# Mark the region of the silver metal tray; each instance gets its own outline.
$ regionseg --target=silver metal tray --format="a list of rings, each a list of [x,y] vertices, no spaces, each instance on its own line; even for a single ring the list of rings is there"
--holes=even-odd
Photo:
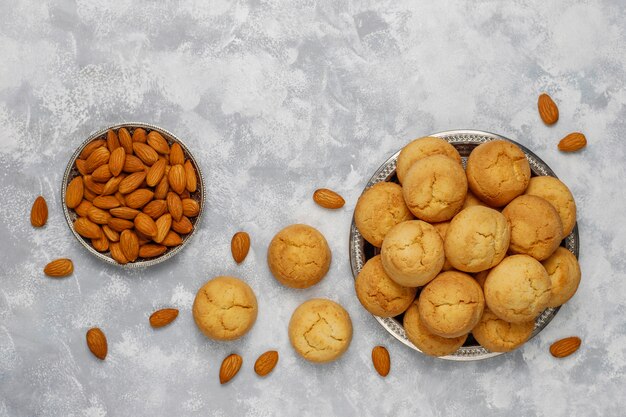
[[[61,187],[61,203],[64,214],[69,227],[76,239],[94,256],[110,264],[129,269],[152,266],[171,258],[180,252],[194,235],[201,220],[205,205],[205,184],[201,169],[196,160],[183,141],[167,130],[154,125],[138,122],[130,122],[109,126],[91,134],[77,149],[70,159],[65,171]],[[69,210],[65,203],[67,185],[75,176],[80,175],[75,166],[75,162],[86,145],[95,139],[102,137],[106,140],[106,134],[109,129],[117,130],[123,126],[132,134],[135,128],[143,128],[148,132],[153,130],[158,132],[167,140],[170,145],[176,142],[182,147],[186,158],[190,160],[194,167],[199,179],[197,191],[189,195],[198,202],[200,208],[198,216],[190,220],[194,229],[182,239],[182,245],[168,248],[166,252],[157,257],[146,259],[140,258],[136,261],[122,265],[118,263],[111,257],[110,252],[101,253],[94,249],[89,240],[82,237],[73,229],[73,222],[78,217],[74,210]]]
[[[546,175],[556,177],[550,167],[531,151],[518,143],[502,136],[488,132],[473,130],[454,130],[428,135],[441,138],[449,142],[459,151],[464,166],[471,151],[480,144],[489,141],[500,139],[507,140],[516,144],[523,150],[530,164],[532,176]],[[350,231],[350,257],[352,272],[355,279],[365,263],[378,253],[378,249],[366,242],[357,229],[353,218]],[[460,361],[469,361],[485,359],[500,355],[500,352],[491,352],[478,344],[470,335],[465,345],[452,355],[441,357],[442,359]],[[396,162],[400,151],[398,151],[383,163],[369,180],[364,190],[379,182],[386,181],[395,181]],[[420,350],[409,341],[401,323],[398,318],[385,318],[374,316],[383,327],[397,339],[406,345],[418,351]],[[531,338],[538,334],[555,316],[560,308],[548,308],[536,319],[535,327]],[[561,244],[570,251],[578,258],[579,252],[579,241],[578,226],[576,225],[571,234],[566,237]]]

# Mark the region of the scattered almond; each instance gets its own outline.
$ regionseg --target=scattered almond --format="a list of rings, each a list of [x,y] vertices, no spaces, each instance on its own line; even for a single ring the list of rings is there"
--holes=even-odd
[[[72,274],[73,270],[73,264],[71,260],[66,258],[61,258],[53,261],[47,264],[44,269],[45,274],[50,277],[64,277]]]
[[[86,335],[86,339],[87,345],[92,354],[101,360],[105,359],[107,355],[108,347],[106,337],[100,328],[92,328],[87,331]]]
[[[559,358],[563,358],[569,356],[578,350],[581,344],[581,339],[578,337],[566,337],[568,338],[561,339],[553,343],[550,347],[550,352],[554,357]]]
[[[382,377],[386,377],[389,373],[390,369],[390,358],[388,350],[382,346],[375,346],[372,351],[372,361],[375,369]]]
[[[575,132],[567,135],[560,141],[558,145],[558,149],[564,152],[575,152],[585,147],[587,143],[585,135],[579,132]]]
[[[322,207],[329,209],[338,209],[344,206],[345,201],[340,195],[333,191],[328,189],[317,189],[313,195],[313,199],[316,203]]]
[[[219,374],[219,379],[221,384],[228,383],[239,371],[242,365],[242,357],[237,354],[231,354],[224,359],[221,366]]]
[[[42,227],[46,224],[48,217],[48,209],[47,204],[43,196],[38,196],[35,200],[32,206],[30,216],[30,222],[33,227]]]
[[[177,317],[179,312],[178,309],[170,308],[158,310],[151,315],[149,319],[150,325],[154,328],[158,328],[163,327],[169,324],[174,321]]]
[[[552,125],[558,121],[559,116],[559,112],[558,108],[556,104],[548,94],[544,93],[539,96],[538,101],[538,111],[540,116],[544,123],[548,125]]]
[[[273,351],[268,351],[259,356],[255,363],[254,368],[255,372],[260,376],[263,377],[269,374],[275,367],[279,359],[279,355],[277,351],[271,350]]]
[[[234,234],[231,241],[231,251],[234,261],[239,264],[244,261],[249,251],[250,247],[250,238],[247,233],[242,231]]]

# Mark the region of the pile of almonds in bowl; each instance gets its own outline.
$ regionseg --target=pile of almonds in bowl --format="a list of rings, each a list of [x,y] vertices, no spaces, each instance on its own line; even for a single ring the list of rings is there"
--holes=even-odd
[[[68,166],[63,184],[63,200],[67,220],[77,238],[94,254],[109,262],[123,265],[146,266],[166,259],[177,253],[192,234],[202,211],[204,192],[202,177],[195,161],[182,142],[168,132],[150,125],[134,124],[123,124],[94,134],[75,153]]]

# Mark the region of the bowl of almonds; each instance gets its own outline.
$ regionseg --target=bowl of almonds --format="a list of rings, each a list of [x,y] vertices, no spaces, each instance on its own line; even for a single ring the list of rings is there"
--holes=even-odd
[[[156,264],[172,257],[182,250],[194,233],[201,218],[204,206],[205,190],[202,174],[198,164],[189,150],[181,140],[171,133],[154,125],[142,123],[123,123],[100,130],[94,133],[75,151],[68,164],[63,178],[62,191],[63,210],[70,229],[81,244],[97,257],[109,263],[131,267],[143,267]]]

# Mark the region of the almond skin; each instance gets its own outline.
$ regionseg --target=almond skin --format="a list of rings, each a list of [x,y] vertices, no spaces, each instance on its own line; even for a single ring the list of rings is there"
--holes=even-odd
[[[153,187],[159,184],[165,173],[165,170],[167,163],[166,159],[161,158],[152,165],[148,171],[146,178],[146,182],[148,186]]]
[[[78,206],[81,202],[83,198],[84,190],[84,185],[83,181],[81,177],[75,177],[68,185],[66,190],[65,199],[66,204],[68,208],[74,208]]]
[[[132,138],[133,142],[135,142],[146,143],[147,139],[147,135],[145,130],[142,128],[136,128],[133,132]]]
[[[390,369],[390,358],[388,350],[382,346],[375,346],[372,351],[372,361],[375,369],[382,377],[386,377],[389,373]]]
[[[141,245],[139,249],[139,257],[144,258],[151,258],[159,256],[163,254],[167,249],[167,247],[163,245],[146,243]]]
[[[127,154],[133,154],[132,143],[133,142],[130,134],[126,128],[123,127],[118,130],[118,137],[120,146],[124,149],[126,155]]]
[[[169,191],[169,184],[168,179],[166,175],[164,175],[156,187],[154,191],[154,198],[158,200],[163,200],[166,198],[167,194]]]
[[[569,356],[578,350],[580,346],[582,341],[579,337],[566,337],[568,338],[561,339],[553,343],[550,347],[550,352],[554,357],[559,358],[563,358]]]
[[[134,220],[134,224],[136,229],[143,234],[152,238],[156,237],[158,231],[157,226],[154,220],[149,216],[143,213],[139,213]]]
[[[107,238],[110,242],[118,242],[120,238],[120,234],[112,229],[107,225],[103,225],[105,226],[102,226],[102,231],[103,233]]]
[[[183,208],[182,201],[176,193],[172,192],[168,192],[166,200],[168,210],[175,222],[176,221],[180,221],[183,215]]]
[[[150,325],[154,328],[158,328],[163,327],[173,322],[177,317],[179,312],[178,309],[168,308],[164,309],[158,310],[151,315],[149,319]]]
[[[118,201],[120,206],[125,207],[127,206],[125,196],[118,191],[114,194],[115,199]]]
[[[558,108],[556,104],[548,94],[544,93],[539,96],[538,101],[538,111],[541,118],[546,125],[551,125],[555,124],[558,120],[559,116],[559,112]]]
[[[231,240],[231,252],[234,260],[238,264],[242,262],[246,257],[249,251],[250,245],[250,238],[247,233],[242,231],[234,234]]]
[[[160,243],[164,240],[171,227],[172,220],[172,216],[168,213],[164,214],[156,220],[157,232],[156,236],[153,239],[155,242]]]
[[[185,160],[184,153],[180,144],[176,143],[174,143],[171,147],[170,151],[169,160],[169,161],[171,165],[175,165],[179,164],[181,165],[185,163]]]
[[[30,222],[33,227],[42,227],[46,224],[48,217],[48,209],[47,204],[43,196],[38,196],[35,200],[31,208],[30,217]]]
[[[117,135],[113,130],[109,129],[107,132],[107,138],[106,143],[107,141],[107,147],[110,152],[112,152],[116,149],[120,147],[120,145],[119,140]]]
[[[109,221],[107,225],[108,226],[114,231],[120,233],[125,230],[134,228],[134,224],[132,221],[124,219],[113,217],[109,220]]]
[[[81,159],[77,159],[75,162],[76,169],[78,170],[81,175],[86,175],[88,174],[86,170],[86,164],[85,160]]]
[[[83,198],[88,201],[93,202],[93,201],[98,195],[93,192],[85,187],[83,191]]]
[[[113,259],[120,264],[124,265],[128,263],[129,262],[127,258],[126,258],[121,250],[120,245],[117,241],[116,243],[111,243],[110,246],[110,252]]]
[[[101,238],[97,239],[91,239],[92,246],[98,251],[101,252],[105,252],[109,249],[109,245],[110,243],[105,233],[103,231]]]
[[[127,154],[125,158],[124,164],[122,170],[123,172],[130,173],[145,171],[146,166],[143,163],[137,156],[133,155]]]
[[[85,146],[78,157],[82,160],[85,160],[92,154],[94,150],[105,145],[106,141],[102,139],[96,139]]]
[[[56,278],[61,277],[65,277],[73,273],[73,264],[71,260],[66,258],[61,258],[52,261],[45,266],[44,272],[47,276]]]
[[[564,152],[575,152],[585,147],[587,143],[585,135],[579,132],[573,132],[564,137],[558,144],[558,149]]]
[[[193,229],[193,226],[189,219],[185,216],[184,216],[178,221],[173,220],[172,222],[172,226],[171,226],[174,231],[181,234],[186,234],[190,233]]]
[[[242,365],[243,360],[241,356],[237,354],[231,354],[224,359],[221,366],[220,370],[219,375],[220,384],[224,384],[229,382],[239,371]]]
[[[144,207],[142,211],[153,219],[155,220],[164,214],[167,210],[167,204],[165,200],[153,200]]]
[[[85,175],[87,176],[83,176],[83,181],[85,188],[91,191],[95,194],[97,195],[101,195],[103,193],[104,189],[104,184],[94,181],[91,175]]]
[[[87,345],[92,354],[98,358],[98,359],[103,360],[106,358],[108,350],[107,340],[104,334],[101,329],[97,328],[92,328],[87,331],[86,335],[86,339]]]
[[[77,214],[81,217],[87,217],[88,213],[88,210],[92,207],[93,207],[92,203],[87,200],[82,200],[82,202],[74,209]]]
[[[279,355],[277,351],[268,351],[259,356],[255,363],[254,368],[255,372],[260,376],[263,377],[269,374],[275,367],[279,359]]]
[[[118,190],[121,194],[128,194],[134,191],[139,188],[142,184],[146,177],[146,172],[146,171],[133,173],[129,175],[121,181],[119,185]]]
[[[105,164],[96,169],[92,174],[92,179],[97,182],[102,182],[106,183],[107,181],[113,177],[113,175],[110,170],[108,164]]]
[[[133,147],[134,154],[146,165],[150,166],[154,164],[158,159],[158,155],[156,151],[150,146],[144,143],[134,142]]]
[[[120,206],[119,200],[114,196],[98,196],[92,200],[92,204],[97,207],[102,209],[109,210]]]
[[[137,209],[145,206],[148,202],[152,200],[154,193],[147,189],[138,189],[129,194],[125,198],[127,206],[133,208]]]
[[[139,240],[136,234],[132,230],[128,229],[122,231],[120,235],[120,248],[125,258],[132,262],[136,260],[139,255]]]
[[[176,193],[181,194],[185,191],[186,185],[186,177],[185,170],[183,166],[179,164],[172,166],[168,174],[168,179],[169,185]]]
[[[111,219],[111,215],[106,211],[94,206],[88,210],[87,216],[91,221],[97,224],[104,225],[108,224],[109,220]]]
[[[113,176],[117,176],[121,173],[125,163],[126,159],[126,153],[125,148],[121,147],[116,149],[112,152],[110,156],[108,165],[109,169]]]
[[[118,191],[120,183],[124,180],[125,176],[124,175],[120,175],[110,179],[104,186],[103,190],[101,194],[107,196],[105,195],[110,195],[114,194]]]
[[[328,189],[317,189],[313,195],[313,199],[316,203],[322,207],[329,209],[338,209],[344,206],[345,201],[340,195],[333,191]]]
[[[82,217],[75,220],[73,224],[74,230],[80,235],[85,238],[92,239],[97,239],[101,237],[101,230],[99,226],[90,220]]]
[[[177,246],[181,244],[182,244],[182,238],[175,231],[171,230],[167,233],[167,234],[163,241],[162,240],[161,244],[166,246],[167,247]]]
[[[188,217],[195,217],[199,214],[200,208],[198,202],[190,198],[187,198],[182,200],[183,215],[184,215]]]
[[[110,155],[110,151],[105,147],[99,147],[92,152],[90,156],[86,159],[85,166],[87,173],[92,173],[96,169],[101,166],[108,163]]]
[[[197,181],[196,172],[194,166],[189,160],[184,163],[184,167],[186,182],[186,190],[190,192],[195,192],[197,188]]]
[[[169,144],[167,142],[159,132],[155,131],[150,131],[147,136],[147,141],[148,145],[152,147],[155,151],[161,154],[169,154],[170,152]]]

